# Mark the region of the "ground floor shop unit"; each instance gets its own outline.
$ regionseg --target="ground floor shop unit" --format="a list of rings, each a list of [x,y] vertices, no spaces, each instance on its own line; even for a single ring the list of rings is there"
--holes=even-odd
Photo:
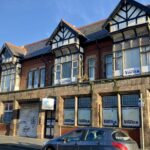
[[[143,77],[99,81],[68,85],[51,87],[40,89],[21,91],[17,92],[5,93],[0,93],[0,114],[1,118],[0,129],[0,134],[28,137],[39,138],[52,138],[60,135],[76,128],[81,127],[91,126],[96,127],[104,127],[119,128],[123,130],[128,132],[132,138],[136,140],[141,146],[143,137],[144,139],[146,147],[150,146],[149,138],[150,132],[150,77],[146,76],[141,76]],[[144,125],[144,132],[142,132],[142,118]],[[145,103],[141,104],[141,100]],[[143,115],[141,111],[143,109]],[[143,106],[141,110],[141,106]]]

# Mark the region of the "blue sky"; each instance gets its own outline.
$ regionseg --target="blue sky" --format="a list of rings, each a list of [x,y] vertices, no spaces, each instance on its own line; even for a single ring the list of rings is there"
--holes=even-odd
[[[30,43],[49,37],[61,19],[61,18],[69,22],[77,27],[89,24],[96,21],[107,18],[116,6],[120,0],[0,0],[0,47],[5,41],[13,43],[17,45],[22,45]],[[149,0],[136,0],[141,3],[146,4],[150,3]]]

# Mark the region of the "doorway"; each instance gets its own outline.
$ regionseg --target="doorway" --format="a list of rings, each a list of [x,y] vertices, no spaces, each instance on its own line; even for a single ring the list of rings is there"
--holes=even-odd
[[[49,110],[45,112],[45,138],[53,138],[54,137],[54,133],[55,119],[55,111],[49,111]]]

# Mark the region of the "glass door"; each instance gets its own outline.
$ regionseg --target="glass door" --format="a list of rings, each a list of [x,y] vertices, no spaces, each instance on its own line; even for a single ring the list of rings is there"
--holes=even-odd
[[[53,138],[54,136],[54,132],[55,118],[55,111],[46,111],[45,114],[46,112],[45,117],[45,138]]]

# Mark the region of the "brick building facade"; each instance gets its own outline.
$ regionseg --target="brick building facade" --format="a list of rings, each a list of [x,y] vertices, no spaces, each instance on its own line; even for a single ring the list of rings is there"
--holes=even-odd
[[[146,146],[150,146],[149,138],[150,128],[150,63],[150,7],[143,5],[132,0],[121,0],[116,8],[108,18],[83,27],[77,28],[62,20],[60,22],[50,37],[46,39],[27,45],[21,46],[16,46],[10,43],[6,43],[2,46],[0,54],[1,70],[0,114],[0,134],[41,138],[47,137],[50,138],[60,135],[75,128],[87,126],[120,128],[126,131],[141,145],[142,143],[142,125],[141,118],[144,117],[144,134]],[[143,116],[139,105],[140,100],[144,101]]]

